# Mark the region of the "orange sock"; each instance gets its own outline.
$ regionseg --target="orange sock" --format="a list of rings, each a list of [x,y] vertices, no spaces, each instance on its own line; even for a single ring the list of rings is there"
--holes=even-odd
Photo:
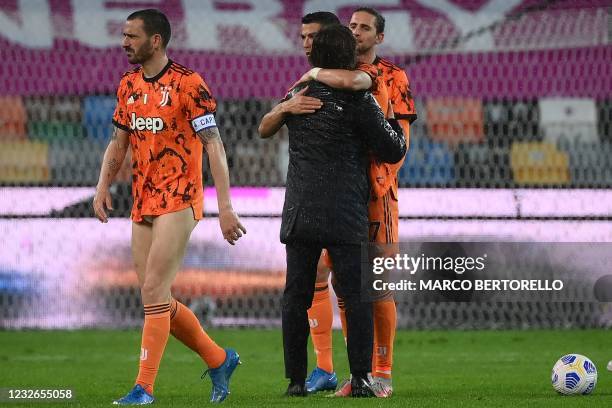
[[[226,355],[225,350],[216,344],[207,334],[201,326],[198,319],[189,308],[172,298],[171,309],[170,331],[172,335],[192,350],[198,354],[209,368],[217,368],[225,361]]]
[[[307,310],[310,326],[310,331],[315,352],[317,359],[317,366],[322,369],[328,372],[333,372],[332,345],[332,331],[333,315],[331,302],[329,294],[328,283],[316,283],[314,296],[311,308]]]
[[[341,326],[345,343],[345,346],[347,343],[347,325],[346,320],[345,307],[343,299],[339,297],[337,297],[339,312],[339,314],[341,322]]]
[[[393,299],[387,299],[373,302],[374,336],[373,365],[372,370],[372,375],[376,377],[391,378],[392,374],[393,352],[393,348],[397,319],[396,305]]]
[[[140,385],[148,392],[152,394],[155,380],[167,341],[169,336],[170,326],[170,305],[167,303],[153,304],[144,306],[145,317],[142,335],[141,352],[139,368],[139,372],[135,383]]]

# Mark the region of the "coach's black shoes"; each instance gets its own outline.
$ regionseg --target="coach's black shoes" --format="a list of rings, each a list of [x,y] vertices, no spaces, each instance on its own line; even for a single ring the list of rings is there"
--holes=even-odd
[[[352,376],[354,377],[351,380],[351,397],[356,398],[366,398],[377,397],[375,392],[372,384],[368,378]]]
[[[286,391],[285,396],[290,397],[303,397],[307,396],[307,392],[306,387],[304,381],[298,382],[294,382],[292,381],[289,385]]]

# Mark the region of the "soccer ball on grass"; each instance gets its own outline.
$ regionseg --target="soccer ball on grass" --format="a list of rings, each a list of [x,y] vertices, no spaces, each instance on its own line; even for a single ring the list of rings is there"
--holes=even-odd
[[[552,385],[555,390],[561,394],[566,395],[585,395],[590,394],[594,391],[597,381],[597,369],[591,360],[584,356],[579,354],[569,354],[562,357],[557,361],[552,370]]]

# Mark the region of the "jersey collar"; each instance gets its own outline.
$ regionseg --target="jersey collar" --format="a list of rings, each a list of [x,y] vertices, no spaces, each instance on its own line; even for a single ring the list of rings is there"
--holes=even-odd
[[[168,63],[166,65],[158,74],[153,77],[149,78],[145,77],[144,72],[143,70],[142,74],[143,80],[146,82],[156,82],[165,74],[172,64],[174,62],[170,59],[168,59]]]

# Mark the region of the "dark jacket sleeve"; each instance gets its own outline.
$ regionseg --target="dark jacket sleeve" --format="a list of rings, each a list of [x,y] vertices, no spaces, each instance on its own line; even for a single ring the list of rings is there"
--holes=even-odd
[[[393,164],[398,162],[405,156],[407,148],[405,138],[401,127],[395,119],[386,120],[383,113],[373,97],[370,93],[365,93],[360,99],[356,108],[355,128],[358,133],[364,137],[370,150],[380,161]]]

